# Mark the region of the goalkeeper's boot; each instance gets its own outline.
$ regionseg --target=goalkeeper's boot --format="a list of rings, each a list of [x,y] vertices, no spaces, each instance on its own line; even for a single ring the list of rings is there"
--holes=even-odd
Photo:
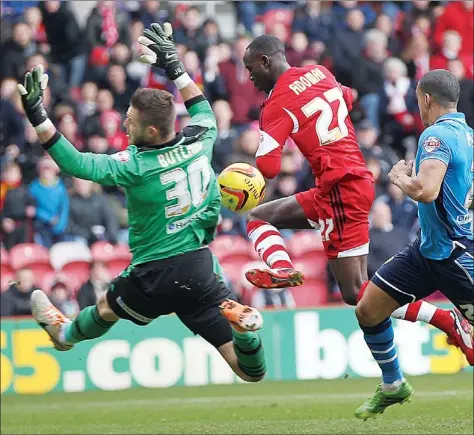
[[[256,287],[266,289],[277,289],[300,286],[304,281],[304,276],[300,271],[290,268],[283,268],[279,269],[251,269],[245,273],[247,280]]]
[[[448,333],[448,337],[447,341],[448,343],[457,347],[463,352],[470,366],[474,366],[474,328],[462,315],[457,309],[451,310],[451,315],[454,319],[454,326]]]
[[[263,324],[263,319],[259,311],[254,308],[244,305],[229,299],[221,304],[220,307],[221,312],[235,330],[239,332],[256,331],[262,328]]]
[[[379,384],[375,393],[372,397],[360,406],[355,412],[355,416],[360,419],[366,420],[370,418],[375,418],[378,414],[382,414],[386,408],[397,403],[402,404],[406,402],[410,402],[413,395],[414,391],[410,384],[405,379],[397,390],[392,392],[382,391],[382,384]]]
[[[71,321],[57,309],[51,302],[45,293],[41,290],[34,290],[30,298],[32,313],[37,322],[48,334],[55,348],[60,351],[66,351],[71,349],[74,345],[63,343],[60,337],[61,332],[65,325]]]

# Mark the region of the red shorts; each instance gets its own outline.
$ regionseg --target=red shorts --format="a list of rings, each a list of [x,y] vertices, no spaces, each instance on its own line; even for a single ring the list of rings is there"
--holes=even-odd
[[[367,255],[369,251],[369,216],[374,197],[374,182],[370,179],[359,178],[350,180],[343,180],[337,183],[324,197],[318,187],[296,194],[296,198],[303,209],[309,222],[314,226],[319,228],[325,251],[328,259],[342,258],[363,255]]]

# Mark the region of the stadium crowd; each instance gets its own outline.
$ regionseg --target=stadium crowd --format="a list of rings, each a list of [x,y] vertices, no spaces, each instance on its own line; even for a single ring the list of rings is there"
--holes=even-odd
[[[135,40],[153,22],[172,21],[175,31],[175,40],[188,72],[210,100],[216,114],[219,130],[213,160],[216,174],[233,161],[253,164],[259,141],[258,123],[259,108],[265,96],[255,89],[242,62],[243,53],[253,37],[265,32],[274,34],[286,43],[289,63],[295,67],[319,62],[332,71],[341,83],[352,88],[356,103],[350,116],[355,124],[359,143],[369,168],[375,176],[377,199],[373,207],[369,267],[370,275],[388,258],[408,243],[417,231],[417,206],[396,187],[388,183],[387,174],[397,159],[414,157],[418,137],[423,128],[418,112],[415,91],[417,80],[430,69],[447,68],[461,81],[460,111],[465,113],[469,125],[474,126],[473,53],[473,1],[328,1],[232,2],[230,12],[235,18],[235,37],[228,39],[222,36],[219,16],[206,16],[201,2],[186,3],[155,1],[132,2],[99,0],[82,27],[75,11],[67,1],[1,1],[1,98],[0,102],[2,285],[2,315],[23,315],[29,312],[28,296],[35,285],[47,286],[56,304],[71,316],[79,309],[92,304],[113,275],[107,261],[93,253],[127,244],[127,218],[124,193],[118,188],[101,187],[91,182],[64,177],[54,162],[45,154],[23,112],[15,86],[26,71],[42,62],[50,77],[50,85],[45,95],[45,106],[60,131],[81,151],[112,154],[124,150],[129,144],[122,125],[131,95],[140,86],[167,89],[175,95],[178,114],[176,129],[181,129],[190,121],[179,95],[164,74],[138,62],[142,47]],[[61,241],[90,246],[87,274],[74,282],[64,273],[56,274],[52,266],[46,285],[28,266],[13,267],[6,259],[19,246],[23,246],[23,254],[34,245],[48,250]],[[266,200],[287,196],[311,187],[314,181],[311,171],[294,144],[288,142],[283,159],[281,175],[269,183]],[[297,291],[275,293],[255,292],[246,295],[255,306],[299,306]],[[218,231],[223,236],[245,238],[245,217],[224,209]],[[328,274],[321,301],[338,300],[337,287]],[[239,275],[231,272],[229,277],[237,291],[242,294]],[[285,234],[290,240],[294,233],[288,230]],[[9,282],[15,272],[17,284]],[[307,243],[314,245],[316,240],[312,236]]]

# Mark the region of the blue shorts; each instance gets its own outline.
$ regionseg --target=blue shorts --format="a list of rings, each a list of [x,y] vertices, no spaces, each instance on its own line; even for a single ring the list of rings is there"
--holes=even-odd
[[[376,272],[371,281],[380,288],[395,299],[401,306],[424,298],[439,290],[457,307],[470,322],[474,323],[474,276],[473,241],[466,239],[461,239],[449,258],[442,260],[433,260],[425,258],[420,251],[420,239],[418,238],[388,261]]]

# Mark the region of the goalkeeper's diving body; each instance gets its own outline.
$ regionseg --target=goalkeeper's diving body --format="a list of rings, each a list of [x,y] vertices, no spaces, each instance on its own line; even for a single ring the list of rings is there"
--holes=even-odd
[[[266,365],[261,339],[255,331],[261,326],[261,315],[256,309],[240,305],[220,277],[220,266],[206,245],[213,239],[220,209],[220,195],[214,172],[210,165],[213,147],[217,134],[216,120],[209,103],[186,72],[178,56],[171,34],[171,26],[167,22],[163,28],[155,23],[139,39],[149,54],[142,55],[142,61],[164,69],[181,93],[192,121],[181,133],[174,133],[175,111],[172,95],[161,90],[138,89],[132,97],[125,124],[131,145],[126,150],[111,156],[78,152],[72,144],[56,130],[42,106],[42,95],[48,80],[41,65],[26,74],[24,84],[18,86],[24,108],[29,120],[35,128],[43,146],[64,172],[75,177],[91,180],[100,184],[122,186],[126,192],[130,229],[130,246],[133,256],[131,266],[112,282],[109,289],[98,301],[96,306],[86,307],[72,322],[52,305],[45,293],[36,289],[31,296],[32,314],[50,336],[56,349],[69,350],[77,343],[102,336],[120,319],[126,319],[138,325],[147,325],[161,315],[175,313],[192,332],[200,335],[217,349],[236,374],[245,381],[256,382],[265,377]]]

